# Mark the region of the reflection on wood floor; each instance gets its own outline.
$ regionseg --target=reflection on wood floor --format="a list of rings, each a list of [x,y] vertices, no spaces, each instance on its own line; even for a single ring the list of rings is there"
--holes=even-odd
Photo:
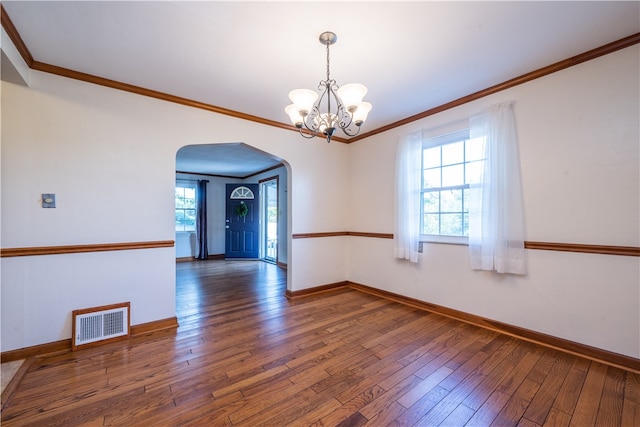
[[[275,265],[252,261],[202,261],[177,264],[177,314],[180,326],[176,333],[161,333],[80,351],[36,358],[2,411],[2,426],[26,425],[229,426],[578,426],[640,426],[640,376],[539,346],[350,289],[329,292],[292,301],[285,299],[286,272]]]

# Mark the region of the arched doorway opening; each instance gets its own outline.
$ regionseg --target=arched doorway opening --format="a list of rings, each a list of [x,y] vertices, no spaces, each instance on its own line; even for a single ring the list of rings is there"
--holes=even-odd
[[[208,259],[224,259],[226,250],[226,234],[227,218],[225,210],[225,193],[227,184],[255,184],[262,187],[266,182],[272,197],[274,188],[271,183],[276,182],[277,200],[276,222],[271,224],[271,230],[262,226],[273,220],[273,206],[261,206],[267,202],[260,194],[261,202],[260,210],[261,220],[259,260],[267,259],[286,269],[288,265],[290,241],[289,220],[289,211],[290,201],[288,195],[290,184],[290,168],[287,162],[283,159],[243,143],[218,143],[216,144],[188,145],[179,149],[176,154],[176,196],[181,186],[193,186],[200,180],[207,180],[207,233]],[[192,261],[196,253],[197,241],[193,206],[195,202],[189,201],[188,207],[190,216],[185,212],[180,216],[176,213],[176,261]],[[277,233],[274,240],[273,232],[274,228]],[[287,278],[291,272],[287,271]]]
[[[225,252],[225,230],[227,218],[225,214],[224,195],[226,184],[258,184],[274,180],[278,182],[277,235],[278,246],[276,258],[283,266],[287,264],[288,234],[287,222],[288,214],[287,191],[289,183],[289,174],[286,161],[270,154],[243,143],[222,143],[218,144],[188,145],[178,150],[176,156],[176,187],[183,186],[192,188],[188,194],[195,196],[195,183],[199,180],[209,180],[207,187],[207,217],[209,257],[221,257]],[[188,200],[186,206],[192,210],[176,216],[176,259],[195,257],[195,207],[192,200]],[[267,254],[261,250],[261,259]]]

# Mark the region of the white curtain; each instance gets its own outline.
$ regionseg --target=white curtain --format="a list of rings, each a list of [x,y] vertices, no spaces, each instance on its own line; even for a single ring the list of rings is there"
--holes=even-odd
[[[491,106],[483,112],[470,118],[470,138],[484,138],[486,159],[484,165],[482,184],[472,187],[470,197],[469,242],[471,269],[494,270],[499,273],[526,274],[524,239],[523,203],[522,198],[520,168],[515,119],[512,101]]]
[[[422,141],[422,131],[402,135],[400,139],[396,160],[396,193],[394,239],[394,257],[404,259],[418,263],[418,250],[420,231],[420,200]]]

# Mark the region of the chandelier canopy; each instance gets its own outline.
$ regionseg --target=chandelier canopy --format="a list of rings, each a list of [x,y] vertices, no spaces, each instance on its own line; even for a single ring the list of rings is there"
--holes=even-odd
[[[330,76],[330,62],[329,47],[337,41],[337,37],[335,33],[327,31],[322,33],[319,37],[319,41],[326,46],[326,80],[320,81],[318,85],[319,96],[317,92],[309,89],[295,89],[289,93],[289,97],[293,104],[288,105],[285,110],[294,126],[299,129],[301,135],[306,138],[312,138],[323,132],[329,144],[336,128],[340,128],[347,136],[354,136],[358,134],[372,107],[370,103],[361,101],[368,90],[364,85],[356,83],[346,84],[340,87]],[[308,131],[308,136],[303,132],[303,128]],[[324,106],[325,110],[320,109]]]

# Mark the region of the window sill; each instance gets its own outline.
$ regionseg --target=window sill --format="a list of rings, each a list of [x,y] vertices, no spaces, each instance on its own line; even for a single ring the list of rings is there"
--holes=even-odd
[[[468,246],[469,242],[468,237],[462,236],[453,236],[431,235],[421,235],[419,240],[421,245],[424,243],[429,243],[448,244]]]

